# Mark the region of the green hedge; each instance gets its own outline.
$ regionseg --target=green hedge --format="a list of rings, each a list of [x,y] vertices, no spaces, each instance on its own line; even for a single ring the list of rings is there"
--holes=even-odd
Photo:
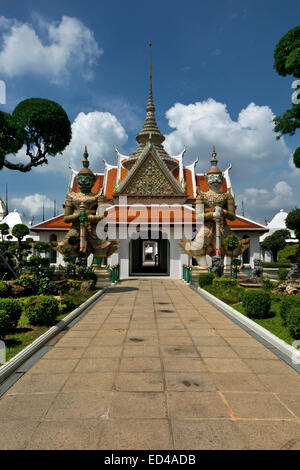
[[[22,309],[18,301],[14,299],[0,299],[0,336],[3,337],[8,334],[11,329],[17,325],[21,315]]]
[[[262,290],[252,291],[248,290],[250,291],[246,291],[243,297],[243,305],[249,318],[257,318],[255,319],[264,318],[268,318],[270,315],[271,298],[269,293]]]
[[[233,287],[237,285],[237,280],[232,278],[214,278],[212,284],[215,287]]]
[[[282,324],[290,329],[290,323],[292,331],[290,330],[291,335],[295,338],[294,334],[297,334],[297,326],[296,328],[297,320],[296,316],[299,316],[299,322],[300,320],[300,297],[298,296],[286,295],[288,296],[284,296],[279,305],[279,312],[282,320]]]
[[[289,268],[290,266],[290,262],[280,261],[282,262],[263,262],[262,264],[263,268]]]
[[[214,278],[214,274],[212,273],[203,273],[199,275],[198,279],[198,283],[200,287],[203,287],[208,285],[212,285]]]
[[[9,332],[13,326],[13,322],[11,317],[4,309],[0,309],[0,338],[4,338]]]
[[[6,281],[2,280],[1,282],[0,280],[0,298],[8,297],[10,294],[11,290],[9,285]]]
[[[288,273],[289,272],[287,268],[279,268],[278,271],[278,278],[281,282],[282,281],[286,280]]]
[[[18,300],[14,299],[0,299],[0,310],[4,311],[11,317],[13,326],[17,325],[20,318],[22,312],[22,308]]]
[[[300,339],[300,305],[293,307],[290,312],[287,319],[287,325],[291,336],[297,340]]]
[[[31,297],[25,302],[24,306],[24,310],[27,317],[31,325],[44,325],[48,326],[53,325],[55,321],[59,311],[59,303],[54,297],[42,295],[38,297]]]

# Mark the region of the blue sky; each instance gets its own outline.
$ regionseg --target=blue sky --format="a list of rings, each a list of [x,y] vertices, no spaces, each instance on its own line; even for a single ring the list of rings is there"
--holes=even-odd
[[[198,172],[207,170],[212,146],[216,145],[220,167],[225,170],[232,161],[231,179],[239,208],[243,199],[247,217],[263,221],[281,208],[288,210],[300,204],[298,185],[300,174],[289,162],[291,153],[300,143],[300,134],[277,142],[271,128],[273,115],[282,114],[291,104],[293,77],[279,77],[273,68],[273,54],[277,42],[287,31],[296,26],[300,11],[300,1],[217,0],[213,2],[168,0],[147,2],[132,0],[72,0],[32,1],[0,0],[0,79],[5,81],[7,89],[6,105],[1,105],[2,110],[10,112],[20,100],[36,96],[55,100],[63,106],[73,124],[73,141],[62,157],[58,156],[46,166],[26,174],[5,169],[0,172],[0,196],[5,196],[5,183],[9,187],[10,209],[17,208],[25,212],[27,218],[35,215],[35,223],[41,219],[41,203],[44,199],[47,217],[53,215],[52,202],[55,198],[59,206],[63,203],[69,179],[68,165],[80,170],[83,147],[88,143],[92,171],[103,171],[102,158],[113,164],[115,159],[115,145],[123,154],[130,154],[136,147],[135,137],[143,124],[148,91],[149,39],[153,42],[153,89],[158,125],[166,137],[166,148],[173,155],[177,155],[185,144],[187,151],[185,157],[186,165],[198,158]]]

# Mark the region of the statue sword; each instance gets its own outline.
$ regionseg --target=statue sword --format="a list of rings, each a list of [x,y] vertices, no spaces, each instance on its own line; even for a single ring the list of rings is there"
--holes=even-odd
[[[221,228],[220,230],[221,221],[222,209],[220,206],[216,206],[213,215],[215,217],[216,225],[216,256],[221,257]]]

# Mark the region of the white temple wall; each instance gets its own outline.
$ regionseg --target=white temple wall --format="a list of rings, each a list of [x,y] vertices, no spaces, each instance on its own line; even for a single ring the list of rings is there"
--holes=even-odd
[[[260,232],[252,231],[239,231],[237,232],[233,232],[239,237],[237,238],[242,239],[244,235],[246,235],[250,237],[250,264],[253,269],[254,263],[254,259],[257,258],[261,259],[260,250],[259,239],[261,234]],[[242,255],[240,255],[241,260],[242,259]]]
[[[120,242],[120,249],[112,255],[109,259],[113,259],[114,262],[108,264],[119,264],[120,266],[120,277],[121,279],[128,278],[129,276],[129,260],[130,240],[125,239],[121,239]]]
[[[250,235],[250,264],[253,269],[254,265],[254,259],[259,258],[260,258],[260,251],[259,238],[259,234],[258,234],[255,233]]]
[[[170,272],[169,274],[171,278],[180,278],[181,276],[181,249],[178,245],[178,240],[171,239],[169,240],[170,244]]]
[[[120,263],[119,258],[119,249],[118,251],[114,253],[109,257],[108,258],[107,263],[111,266],[112,266],[116,265]]]
[[[57,236],[57,241],[62,241],[67,233],[64,231],[52,231],[48,230],[50,231],[41,231],[35,232],[39,237],[41,242],[46,242],[50,243],[50,236],[54,234]],[[55,265],[56,266],[62,265],[63,267],[65,264],[64,260],[63,262],[63,257],[61,253],[57,252],[57,257]]]

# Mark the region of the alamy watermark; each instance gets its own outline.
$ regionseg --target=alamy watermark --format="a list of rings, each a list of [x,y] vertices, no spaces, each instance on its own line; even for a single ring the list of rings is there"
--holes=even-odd
[[[199,250],[204,242],[204,204],[197,204],[196,218],[195,212],[191,205],[169,204],[154,204],[146,205],[141,203],[135,204],[127,204],[127,196],[121,196],[117,204],[113,206],[109,205],[105,205],[101,207],[103,218],[97,225],[96,232],[99,239],[107,239],[111,240],[120,239],[132,239],[134,240],[139,238],[147,240],[151,231],[151,239],[159,238],[161,232],[161,237],[166,239],[191,240],[197,239],[197,246]]]
[[[300,80],[294,80],[291,86],[291,88],[296,89],[296,90],[292,95],[292,103],[296,105],[299,104],[300,104]]]
[[[0,104],[6,104],[6,85],[4,81],[2,80],[0,80]]]

